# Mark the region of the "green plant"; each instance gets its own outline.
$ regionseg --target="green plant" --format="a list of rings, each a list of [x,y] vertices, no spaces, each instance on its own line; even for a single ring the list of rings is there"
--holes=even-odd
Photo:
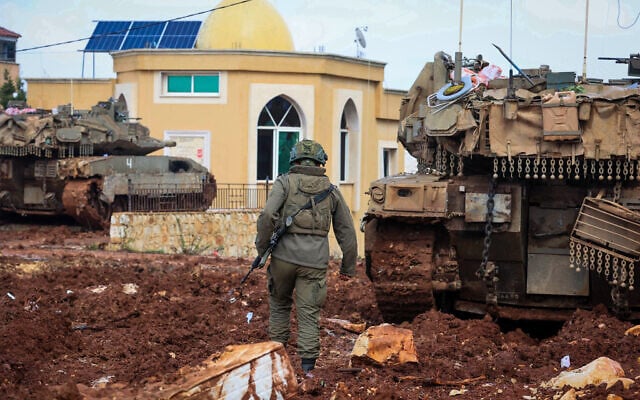
[[[191,235],[191,240],[187,241],[180,222],[180,219],[176,216],[176,221],[179,233],[180,249],[183,254],[194,255],[199,255],[206,251],[211,245],[204,245],[202,237],[196,236]]]
[[[24,92],[20,78],[18,78],[14,81],[11,80],[9,72],[7,69],[4,69],[4,83],[0,87],[0,104],[6,108],[9,101],[16,100],[22,101],[26,100],[26,93]]]

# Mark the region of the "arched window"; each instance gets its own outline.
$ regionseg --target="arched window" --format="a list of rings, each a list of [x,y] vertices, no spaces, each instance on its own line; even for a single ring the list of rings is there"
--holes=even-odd
[[[279,96],[270,100],[260,113],[257,130],[257,172],[256,176],[258,180],[273,179],[279,175],[288,171],[290,152],[293,146],[299,141],[301,134],[301,123],[298,113],[291,103],[285,97]]]
[[[338,134],[339,146],[340,144],[339,176],[340,182],[348,182],[352,183],[356,180],[358,175],[357,164],[358,154],[357,156],[358,146],[359,128],[358,115],[353,99],[347,99],[342,112],[340,122],[340,128]]]
[[[345,111],[343,111],[341,119],[340,134],[340,181],[346,181],[348,178],[347,168],[348,168],[349,141],[349,131],[346,118]]]

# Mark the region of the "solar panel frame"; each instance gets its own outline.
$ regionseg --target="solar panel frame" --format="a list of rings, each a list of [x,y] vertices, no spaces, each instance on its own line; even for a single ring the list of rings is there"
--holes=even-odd
[[[201,25],[201,21],[169,21],[167,27],[157,48],[193,48]]]
[[[120,50],[147,48],[157,48],[158,44],[167,24],[167,21],[133,21],[133,22],[121,47]]]
[[[194,47],[202,22],[198,21],[98,21],[95,29],[84,50],[86,52],[107,52],[131,49],[152,48],[175,49],[190,49]]]
[[[131,25],[131,21],[98,21],[95,29],[84,50],[88,52],[107,52],[115,50],[119,50],[123,42],[127,32]]]

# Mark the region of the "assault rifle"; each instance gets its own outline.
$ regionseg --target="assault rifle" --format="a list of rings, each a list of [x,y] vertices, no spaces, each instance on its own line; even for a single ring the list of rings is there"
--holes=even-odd
[[[286,218],[284,223],[277,227],[272,234],[269,242],[269,246],[262,255],[258,255],[253,261],[250,269],[240,282],[242,284],[245,282],[253,270],[263,268],[269,257],[286,231],[288,227],[292,224],[293,220],[301,211],[312,208],[314,204],[320,203],[329,196],[332,191],[336,188],[334,185],[330,185],[330,187],[325,191],[318,194],[311,199],[303,206],[294,213]]]

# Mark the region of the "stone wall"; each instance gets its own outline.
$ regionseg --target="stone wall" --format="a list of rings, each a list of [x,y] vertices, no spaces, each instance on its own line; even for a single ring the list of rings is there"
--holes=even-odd
[[[172,254],[178,253],[206,255],[219,255],[225,257],[236,257],[253,258],[257,255],[254,245],[256,230],[256,221],[260,211],[228,210],[214,210],[216,211],[173,213],[114,213],[111,218],[110,237],[110,248],[128,250],[140,252],[152,252]]]
[[[209,210],[205,212],[148,213],[132,212],[112,214],[111,220],[109,248],[113,250],[126,250],[149,253],[215,255],[227,257],[255,258],[257,254],[254,244],[256,232],[256,222],[260,212],[255,210]],[[341,252],[332,230],[329,236],[331,257],[341,258]]]

